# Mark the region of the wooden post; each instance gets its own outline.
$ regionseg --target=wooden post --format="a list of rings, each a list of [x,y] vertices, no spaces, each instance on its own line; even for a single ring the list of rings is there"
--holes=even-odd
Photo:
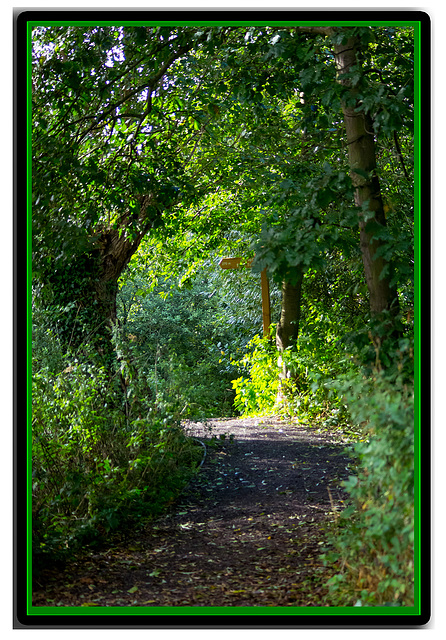
[[[262,310],[263,324],[263,333],[264,337],[268,336],[271,322],[270,299],[269,283],[265,268],[261,273]],[[223,269],[238,269],[242,260],[241,258],[223,258],[218,265]],[[252,263],[253,259],[249,259],[244,266],[250,267]]]

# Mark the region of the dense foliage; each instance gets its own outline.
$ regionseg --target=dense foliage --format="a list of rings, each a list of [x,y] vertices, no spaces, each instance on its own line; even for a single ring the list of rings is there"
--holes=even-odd
[[[349,377],[347,382],[337,384],[343,392],[354,423],[361,425],[362,438],[353,451],[359,459],[357,475],[351,476],[345,486],[351,497],[351,503],[340,516],[333,538],[333,545],[336,550],[335,559],[341,554],[344,571],[331,578],[331,588],[334,595],[339,589],[344,600],[346,586],[352,600],[357,597],[356,604],[367,606],[381,604],[396,606],[410,606],[414,598],[414,444],[413,421],[414,402],[413,389],[399,376],[391,381],[382,371],[376,371],[374,377],[367,379]]]
[[[333,603],[409,605],[413,598],[414,439],[413,424],[413,265],[414,162],[413,33],[410,27],[210,27],[132,26],[59,26],[35,28],[33,35],[33,532],[35,560],[69,552],[78,545],[160,512],[175,498],[201,463],[202,447],[183,433],[183,420],[237,413],[251,415],[279,412],[344,434],[354,445],[355,473],[345,486],[351,498],[345,513],[339,516],[330,551],[323,557],[335,568],[331,588]],[[271,281],[272,335],[263,339],[259,273],[265,268]],[[224,273],[217,264],[224,254],[254,259],[251,267]],[[352,136],[355,117],[362,129]]]
[[[187,438],[180,426],[180,417],[175,396],[166,392],[155,398],[144,370],[134,367],[123,353],[124,346],[117,341],[116,347],[122,354],[121,365],[111,377],[109,371],[90,360],[62,354],[56,341],[47,333],[36,350],[42,357],[33,374],[33,536],[35,569],[50,558],[62,557],[82,545],[94,543],[110,531],[138,525],[146,517],[158,514],[173,501],[197,468],[203,455],[200,444]]]

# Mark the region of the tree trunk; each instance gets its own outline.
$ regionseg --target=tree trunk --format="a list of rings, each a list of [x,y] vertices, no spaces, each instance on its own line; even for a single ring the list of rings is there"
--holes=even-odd
[[[296,275],[297,279],[293,284],[287,280],[282,283],[282,291],[281,314],[279,322],[276,331],[276,347],[282,352],[288,347],[296,343],[299,331],[300,310],[301,304],[301,290],[303,277],[303,273],[299,270]]]
[[[355,202],[359,212],[360,245],[366,280],[370,297],[370,311],[374,317],[386,310],[398,311],[397,291],[389,284],[390,275],[382,271],[389,265],[382,256],[375,255],[382,243],[375,235],[375,230],[385,225],[385,217],[379,182],[376,172],[376,159],[373,126],[370,116],[363,111],[357,111],[358,103],[356,96],[357,92],[348,75],[352,68],[358,65],[359,40],[355,37],[351,37],[343,44],[335,44],[335,55],[339,82],[349,89],[342,102],[342,107],[346,132],[351,177],[355,191]]]
[[[118,228],[107,229],[101,233],[98,243],[99,261],[98,275],[95,281],[95,294],[97,302],[102,310],[105,322],[110,326],[116,321],[116,301],[119,278],[128,264],[131,258],[138,248],[142,239],[148,232],[153,225],[154,219],[147,215],[147,210],[153,202],[152,196],[143,196],[139,198],[140,206],[138,217],[138,231],[130,234],[131,221],[128,216],[123,218]]]
[[[97,246],[98,262],[96,274],[92,274],[94,304],[101,321],[104,331],[100,332],[106,343],[104,350],[110,353],[113,349],[111,341],[113,327],[117,319],[117,304],[118,282],[121,275],[127,266],[131,258],[138,248],[143,238],[153,225],[154,219],[147,215],[147,210],[154,199],[150,196],[142,196],[140,200],[140,210],[138,216],[138,231],[130,232],[131,220],[127,216],[122,219],[118,228],[106,229],[100,234]]]
[[[153,225],[155,218],[147,212],[154,199],[150,196],[140,197],[140,208],[137,220],[131,219],[129,215],[123,216],[118,227],[101,229],[97,234],[96,241],[90,251],[72,255],[71,260],[62,273],[56,272],[51,275],[50,280],[57,305],[65,307],[62,321],[58,326],[58,334],[65,348],[77,350],[86,346],[92,347],[109,362],[113,357],[112,330],[117,318],[116,312],[118,283],[120,277],[144,237]]]
[[[291,282],[285,280],[282,284],[282,291],[281,314],[280,318],[276,331],[276,346],[280,353],[297,342],[299,331],[299,325],[301,305],[301,294],[303,273],[300,269],[296,270],[295,279]],[[279,374],[279,388],[277,398],[277,403],[282,402],[286,395],[287,382],[290,378],[291,374],[280,354],[278,364],[280,369]]]

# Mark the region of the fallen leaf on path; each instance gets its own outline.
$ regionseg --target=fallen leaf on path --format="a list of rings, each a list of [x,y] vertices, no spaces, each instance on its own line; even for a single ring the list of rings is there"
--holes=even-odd
[[[136,586],[131,587],[133,588],[128,589],[127,593],[136,593],[134,592],[138,591],[138,587]]]

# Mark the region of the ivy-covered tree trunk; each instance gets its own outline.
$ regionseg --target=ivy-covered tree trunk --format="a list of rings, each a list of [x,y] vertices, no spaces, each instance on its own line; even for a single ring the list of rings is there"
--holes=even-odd
[[[379,180],[376,171],[376,154],[372,120],[368,113],[360,109],[358,93],[352,79],[352,72],[359,70],[358,54],[361,46],[357,37],[351,37],[342,43],[334,45],[338,77],[338,81],[348,89],[343,97],[342,106],[348,149],[350,173],[355,191],[355,202],[359,212],[360,245],[366,280],[370,298],[370,311],[373,316],[377,316],[386,310],[398,311],[398,303],[397,292],[390,284],[389,266],[385,258],[378,252],[383,242],[378,238],[379,230],[386,225]]]
[[[105,323],[110,327],[116,320],[116,302],[118,287],[118,280],[135,252],[138,248],[142,239],[149,231],[153,225],[154,219],[147,215],[147,210],[154,199],[150,196],[139,197],[140,208],[138,219],[138,230],[134,232],[130,231],[131,227],[129,216],[124,218],[118,228],[107,229],[101,233],[98,243],[99,263],[94,288],[96,301],[102,312]]]
[[[138,196],[140,206],[137,217],[132,219],[130,215],[123,215],[117,224],[103,229],[92,238],[88,250],[81,244],[78,251],[74,249],[64,263],[64,268],[53,271],[48,278],[53,303],[58,308],[63,310],[63,320],[57,322],[57,332],[65,348],[78,349],[85,344],[94,345],[100,355],[110,359],[113,353],[112,330],[117,318],[117,304],[118,282],[121,275],[139,246],[143,237],[149,232],[159,216],[157,209],[153,205],[153,196]]]

